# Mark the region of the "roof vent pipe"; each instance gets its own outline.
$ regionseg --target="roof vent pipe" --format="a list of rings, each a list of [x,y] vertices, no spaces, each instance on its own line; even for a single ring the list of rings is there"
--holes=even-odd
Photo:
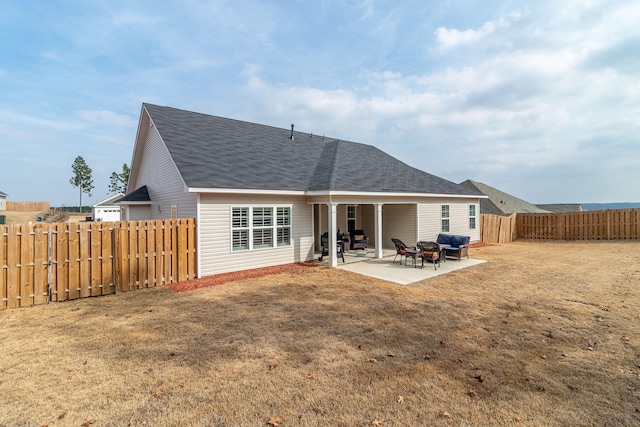
[[[293,131],[294,133],[294,124],[291,124],[291,132],[290,139],[293,140],[294,140],[294,136]]]

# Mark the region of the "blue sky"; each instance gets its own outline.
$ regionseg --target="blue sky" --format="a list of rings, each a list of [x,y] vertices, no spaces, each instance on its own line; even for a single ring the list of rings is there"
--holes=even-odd
[[[287,128],[294,122],[296,130],[374,145],[413,166],[458,183],[471,178],[534,203],[640,201],[640,2],[634,1],[394,1],[119,1],[42,1],[0,2],[0,189],[13,201],[48,200],[54,205],[77,205],[79,194],[69,183],[74,158],[81,155],[93,170],[95,190],[82,201],[91,204],[108,197],[109,176],[130,161],[142,102],[151,103]]]

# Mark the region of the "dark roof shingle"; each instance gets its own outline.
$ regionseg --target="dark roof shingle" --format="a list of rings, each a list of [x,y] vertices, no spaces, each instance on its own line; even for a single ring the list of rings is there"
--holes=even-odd
[[[198,188],[211,188],[316,191],[406,192],[466,195],[481,195],[477,189],[470,189],[414,168],[370,145],[316,136],[295,131],[291,140],[291,130],[149,104],[143,105],[161,136],[187,186]]]

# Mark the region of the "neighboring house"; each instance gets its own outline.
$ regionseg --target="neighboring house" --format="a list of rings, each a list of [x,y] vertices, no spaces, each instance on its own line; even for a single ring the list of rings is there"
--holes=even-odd
[[[123,220],[196,217],[198,229],[197,235],[198,277],[233,271],[312,260],[319,249],[322,233],[329,232],[330,264],[336,266],[336,232],[362,228],[369,238],[369,247],[376,249],[373,256],[382,257],[382,248],[394,249],[390,238],[395,237],[413,245],[417,240],[434,240],[441,231],[470,236],[472,241],[479,240],[479,202],[484,197],[481,193],[411,167],[370,145],[345,141],[279,128],[143,103],[132,157],[128,194],[118,202],[123,208]]]
[[[489,197],[480,200],[480,213],[502,215],[516,213],[544,213],[549,211],[504,192],[482,183],[470,180],[467,180],[459,184],[470,190],[475,190]]]
[[[0,211],[2,211],[6,210],[6,200],[8,195],[2,192],[0,192]]]
[[[106,221],[104,222],[120,221],[120,205],[116,204],[117,201],[124,197],[124,193],[119,193],[97,203],[92,206],[92,217],[94,221]]]
[[[537,207],[544,210],[552,212],[580,212],[584,211],[583,206],[578,203],[576,204],[536,204]]]

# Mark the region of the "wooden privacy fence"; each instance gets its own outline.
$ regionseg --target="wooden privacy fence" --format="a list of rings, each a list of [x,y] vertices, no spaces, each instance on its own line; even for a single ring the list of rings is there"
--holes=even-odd
[[[102,295],[182,281],[196,278],[196,227],[194,219],[173,219],[172,220],[74,223],[19,225],[0,226],[0,308],[11,308]]]
[[[481,242],[488,243],[509,243],[516,239],[516,214],[512,214],[508,216],[488,214],[480,214],[480,222]]]
[[[560,213],[533,213],[517,214],[517,238],[536,239],[571,240],[631,240],[640,239],[640,209],[616,209],[612,210],[588,211]]]
[[[47,211],[51,208],[49,202],[25,201],[26,202],[6,201],[6,211],[24,212]]]

